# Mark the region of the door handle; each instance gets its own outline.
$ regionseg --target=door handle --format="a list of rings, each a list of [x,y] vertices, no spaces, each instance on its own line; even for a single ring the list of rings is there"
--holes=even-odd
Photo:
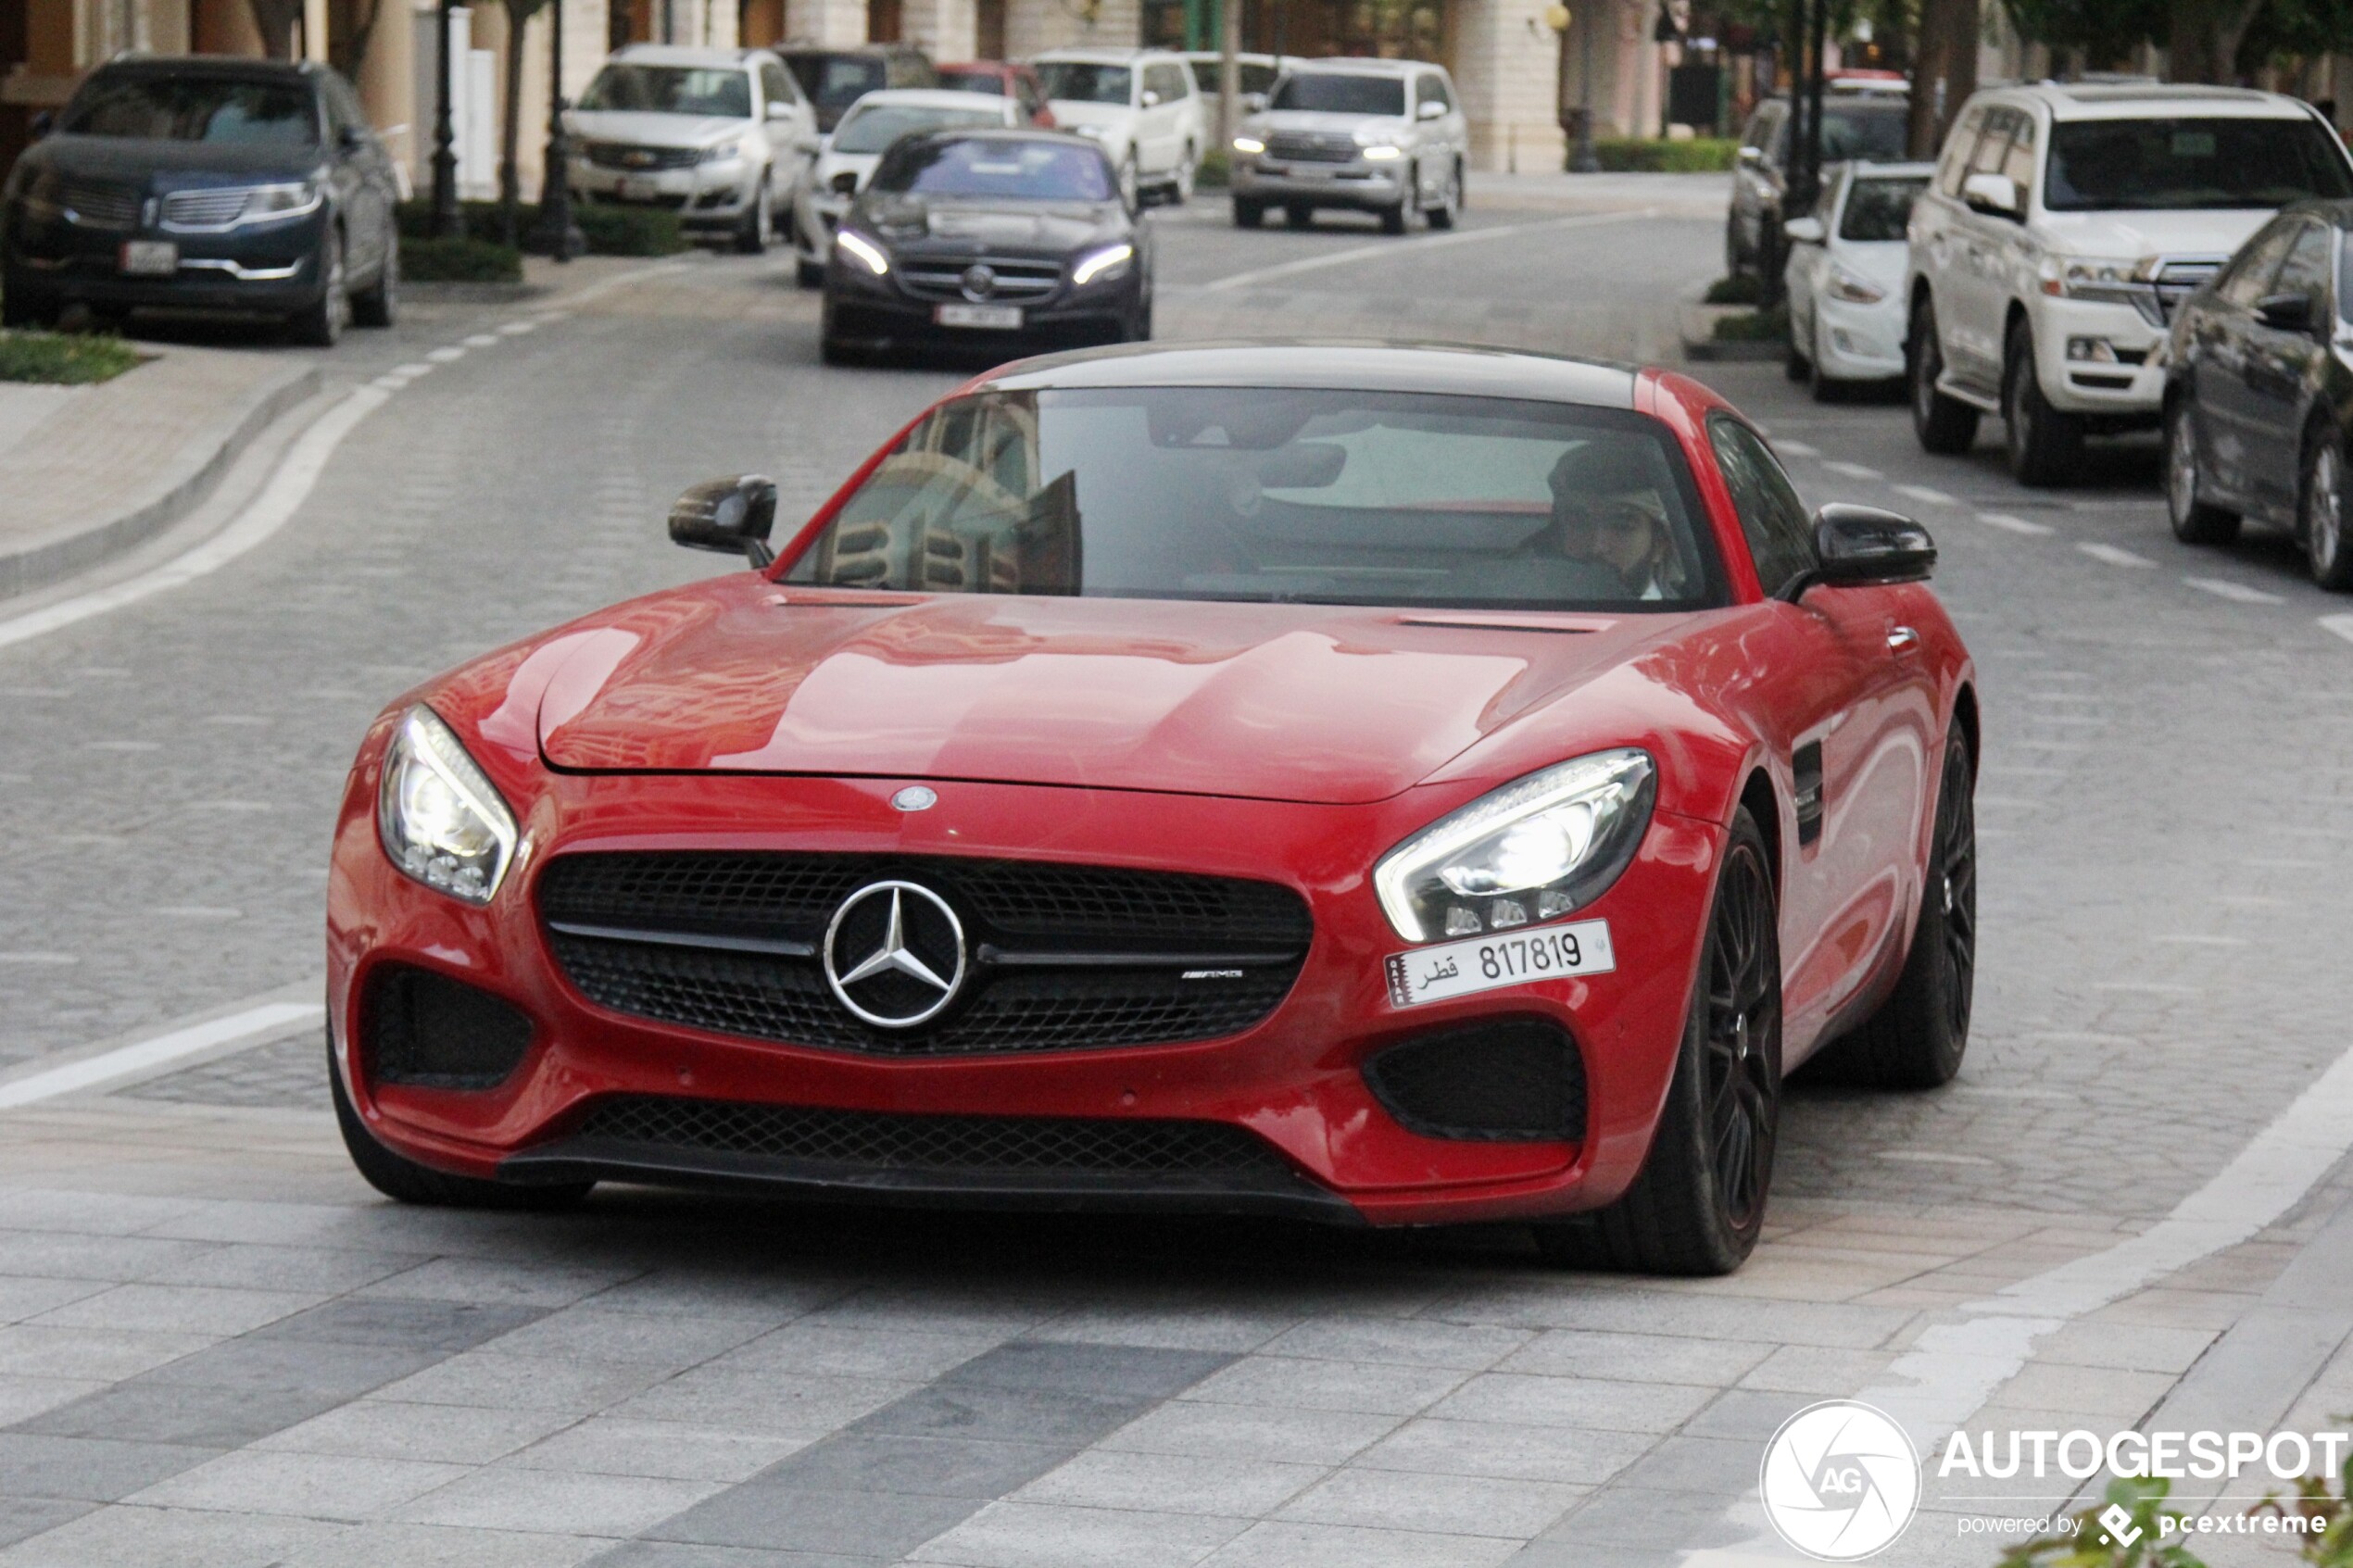
[[[1886,635],[1886,646],[1892,653],[1903,654],[1916,650],[1921,640],[1917,630],[1907,626],[1896,625],[1891,627]]]

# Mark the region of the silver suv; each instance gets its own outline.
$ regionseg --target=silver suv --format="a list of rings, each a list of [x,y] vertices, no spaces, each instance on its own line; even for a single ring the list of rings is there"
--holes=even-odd
[[[1375,212],[1387,232],[1402,233],[1417,212],[1434,228],[1452,228],[1464,200],[1469,134],[1454,86],[1443,67],[1422,62],[1343,58],[1302,62],[1277,81],[1265,108],[1241,120],[1232,141],[1231,178],[1234,221],[1240,227],[1258,227],[1269,207],[1282,207],[1291,227],[1306,227],[1318,207]]]

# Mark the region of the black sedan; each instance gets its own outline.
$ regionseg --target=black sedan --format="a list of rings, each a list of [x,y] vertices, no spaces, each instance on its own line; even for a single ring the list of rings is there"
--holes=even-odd
[[[22,155],[6,183],[0,219],[6,324],[44,326],[75,304],[117,322],[136,308],[254,312],[283,320],[301,342],[332,345],[347,320],[385,326],[394,317],[398,271],[395,169],[347,82],[330,69],[312,64],[204,57],[152,57],[119,60],[93,72],[65,107],[53,132]]]
[[[2313,581],[2333,591],[2353,590],[2353,533],[2346,505],[2347,437],[2353,430],[2353,373],[2341,343],[2353,333],[2353,295],[2342,271],[2346,231],[2353,228],[2353,201],[2290,207],[2253,235],[2212,281],[2180,307],[2171,336],[2165,423],[2165,473],[2169,511],[2176,536],[2190,544],[2222,545],[2236,539],[2244,517],[2284,526],[2301,540]]]
[[[924,346],[972,348],[1002,359],[1040,347],[1072,347],[1148,339],[1152,295],[1150,231],[1122,200],[1115,174],[1097,144],[1070,134],[1008,130],[937,132],[903,137],[888,149],[865,190],[845,214],[833,246],[824,283],[824,353],[834,364],[875,351]]]

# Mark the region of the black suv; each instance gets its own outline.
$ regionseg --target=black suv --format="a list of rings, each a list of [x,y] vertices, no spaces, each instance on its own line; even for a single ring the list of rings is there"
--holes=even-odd
[[[868,92],[886,89],[932,89],[939,84],[933,61],[919,49],[908,44],[877,44],[856,46],[830,47],[783,44],[775,48],[815,109],[818,131],[829,134],[849,108]]]
[[[254,312],[283,320],[300,342],[331,345],[347,320],[387,326],[395,313],[398,270],[395,169],[347,82],[318,65],[200,56],[120,59],[94,71],[8,176],[0,207],[0,255],[7,326],[44,326],[77,303],[103,320],[120,320],[137,308]]]
[[[1791,102],[1780,96],[1759,103],[1741,134],[1726,232],[1726,266],[1732,275],[1758,271],[1768,263],[1777,270],[1787,249],[1780,237],[1783,219],[1804,215],[1781,211],[1793,154]],[[1823,166],[1843,161],[1898,162],[1907,157],[1908,98],[1899,91],[1835,87],[1824,96],[1822,155]]]

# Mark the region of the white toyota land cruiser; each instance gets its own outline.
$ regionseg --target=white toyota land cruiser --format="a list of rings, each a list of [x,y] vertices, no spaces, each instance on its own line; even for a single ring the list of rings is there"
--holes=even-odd
[[[1969,99],[1944,145],[1933,182],[1915,205],[1909,226],[1907,366],[1915,430],[1930,452],[1966,452],[1983,411],[2003,416],[2010,469],[2027,485],[2061,484],[2075,476],[2085,436],[2154,426],[2161,409],[2167,323],[2175,306],[2208,278],[2275,209],[2300,198],[2353,196],[2353,158],[2320,114],[2296,99],[2240,89],[2121,83],[2041,84],[1987,90]]]

